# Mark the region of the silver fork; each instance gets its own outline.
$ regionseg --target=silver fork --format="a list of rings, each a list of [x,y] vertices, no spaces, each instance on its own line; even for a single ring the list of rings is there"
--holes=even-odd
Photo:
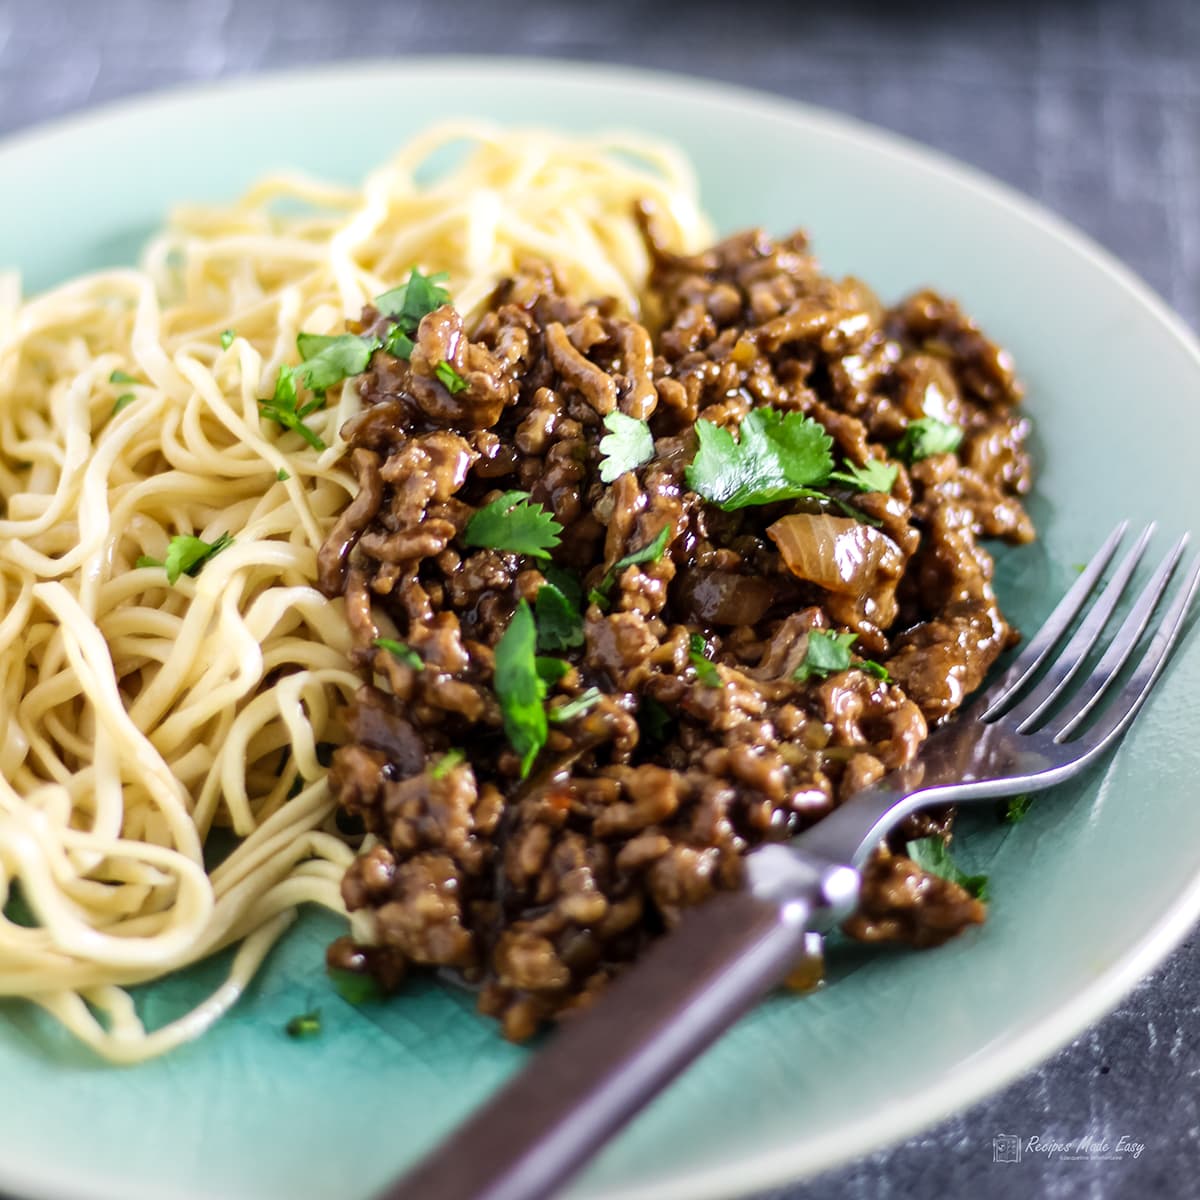
[[[1129,662],[1171,582],[1188,540],[1184,535],[1160,563],[1088,675],[1067,695],[1125,594],[1154,530],[1147,526],[1089,609],[1088,604],[1128,529],[1125,521],[1116,528],[1019,657],[960,717],[932,733],[915,762],[859,793],[796,839],[759,848],[746,857],[746,886],[688,911],[675,931],[660,940],[637,966],[616,980],[592,1007],[568,1020],[532,1062],[415,1169],[382,1194],[379,1200],[543,1200],[565,1182],[623,1125],[755,1001],[782,980],[801,956],[809,930],[830,928],[854,910],[861,882],[859,868],[879,842],[904,816],[924,807],[986,800],[1045,789],[1081,773],[1121,737],[1152,690],[1183,627],[1200,575],[1200,562],[1192,565],[1123,686],[1104,702],[1123,667]],[[1062,650],[1056,649],[1082,614],[1082,619]]]

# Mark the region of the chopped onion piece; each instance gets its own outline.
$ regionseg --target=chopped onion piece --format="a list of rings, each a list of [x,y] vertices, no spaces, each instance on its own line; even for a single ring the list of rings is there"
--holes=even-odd
[[[903,569],[903,555],[894,541],[879,530],[846,517],[797,513],[780,519],[767,529],[767,534],[776,543],[789,570],[799,578],[840,594],[862,594],[881,576],[887,579],[897,578]]]

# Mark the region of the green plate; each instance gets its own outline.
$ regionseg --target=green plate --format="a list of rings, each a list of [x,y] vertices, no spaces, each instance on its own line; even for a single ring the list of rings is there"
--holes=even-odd
[[[1200,349],[1177,319],[1110,257],[1031,204],[980,175],[900,140],[828,114],[730,88],[624,70],[529,62],[448,59],[340,67],[194,91],[114,107],[14,139],[0,149],[0,263],[20,265],[31,289],[97,266],[127,262],[173,201],[229,198],[263,170],[290,165],[355,181],[402,139],[443,114],[587,129],[626,126],[676,139],[697,163],[707,205],[724,231],[756,222],[778,232],[805,225],[829,269],[863,275],[888,299],[927,281],[957,296],[1015,356],[1029,384],[1040,480],[1031,508],[1043,540],[1001,557],[999,588],[1007,611],[1030,628],[1118,518],[1162,518],[1169,532],[1200,525],[1191,449],[1200,437]],[[1021,1074],[1100,1016],[1177,943],[1200,913],[1200,805],[1195,804],[1194,698],[1200,688],[1200,657],[1187,639],[1160,690],[1116,756],[1084,781],[1038,799],[1026,821],[1009,828],[983,817],[961,851],[967,867],[991,873],[994,902],[988,924],[931,953],[845,951],[834,958],[831,985],[811,997],[777,996],[758,1007],[618,1139],[578,1184],[578,1196],[690,1200],[735,1194],[816,1171],[933,1122]],[[337,922],[313,913],[289,933],[241,1005],[202,1041],[152,1064],[119,1070],[96,1063],[23,1005],[0,1004],[0,1188],[31,1196],[185,1198],[366,1197],[442,1135],[526,1058],[473,1013],[470,997],[426,983],[388,1005],[355,1011],[324,989],[321,953]],[[141,999],[151,1020],[164,1019],[210,986],[222,964],[211,963],[148,989]],[[319,1004],[325,1013],[322,1038],[292,1043],[281,1030],[288,1017]]]

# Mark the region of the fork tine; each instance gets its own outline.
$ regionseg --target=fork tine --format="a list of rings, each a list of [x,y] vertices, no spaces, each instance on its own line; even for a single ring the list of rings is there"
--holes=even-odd
[[[1142,557],[1155,527],[1152,522],[1145,529],[1121,563],[1116,572],[1063,650],[1057,655],[1045,676],[1029,694],[1007,714],[1006,720],[1017,723],[1018,732],[1028,732],[1036,726],[1039,717],[1054,703],[1077,673],[1116,609]]]
[[[1060,741],[1068,737],[1084,720],[1103,696],[1134,650],[1170,581],[1190,538],[1185,533],[1165,558],[1138,597],[1134,605],[1099,662],[1090,673],[1070,703],[1072,711],[1053,733],[1054,740]]]
[[[1088,758],[1101,752],[1121,736],[1151,692],[1181,631],[1200,581],[1200,559],[1193,566],[1178,595],[1159,624],[1145,654],[1127,683],[1109,704],[1105,714],[1095,727],[1071,744],[1073,748],[1078,746]]]
[[[984,692],[979,702],[987,706],[978,719],[985,720],[998,714],[1009,700],[1016,695],[1049,655],[1084,605],[1115,553],[1128,528],[1128,520],[1117,525],[1096,554],[1026,647],[1000,678]]]

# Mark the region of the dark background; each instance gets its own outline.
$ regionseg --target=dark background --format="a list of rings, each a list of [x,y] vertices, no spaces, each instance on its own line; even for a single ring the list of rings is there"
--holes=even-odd
[[[420,0],[410,3],[375,0],[40,0],[34,4],[0,0],[0,135],[105,100],[192,81],[321,61],[429,52],[544,55],[658,67],[751,85],[849,113],[936,146],[1009,182],[1077,224],[1130,265],[1196,328],[1200,323],[1200,4],[1195,0],[995,0],[808,4],[789,0],[625,0],[572,4],[550,0]],[[1110,1016],[1038,1070],[997,1095],[925,1133],[809,1183],[772,1192],[769,1200],[856,1200],[927,1197],[1180,1197],[1200,1195],[1200,950],[1194,935]],[[992,1137],[998,1133],[1116,1142],[1123,1134],[1146,1145],[1138,1160],[992,1164]],[[0,179],[0,214],[4,192],[20,182]]]

